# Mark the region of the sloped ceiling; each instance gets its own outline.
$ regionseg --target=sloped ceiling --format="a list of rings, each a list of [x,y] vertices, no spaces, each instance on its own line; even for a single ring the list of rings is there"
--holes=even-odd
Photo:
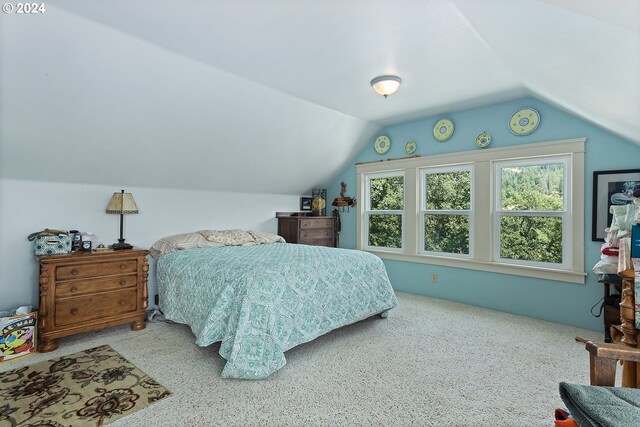
[[[1,15],[0,133],[0,177],[10,178],[273,193],[302,194],[315,185],[328,185],[381,126],[415,118],[532,94],[640,144],[640,1],[620,0],[613,3],[596,0],[492,0],[378,0],[182,1],[174,0],[58,0],[41,16]],[[380,74],[398,74],[404,81],[398,93],[386,100],[373,93],[368,81]],[[51,161],[68,163],[70,167],[42,168]]]

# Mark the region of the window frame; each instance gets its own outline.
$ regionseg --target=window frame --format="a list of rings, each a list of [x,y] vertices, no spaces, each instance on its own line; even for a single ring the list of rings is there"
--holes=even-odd
[[[493,259],[497,262],[508,264],[554,268],[565,270],[570,269],[570,260],[572,259],[571,230],[570,224],[572,211],[570,202],[571,198],[571,164],[570,157],[565,155],[550,156],[498,161],[494,162],[494,216],[492,229],[494,234],[493,239]],[[563,173],[563,207],[562,211],[502,210],[502,184],[501,169],[509,166],[514,167],[539,166],[547,164],[562,164],[564,168]],[[562,218],[562,263],[554,263],[504,258],[500,257],[501,231],[501,220],[504,216],[555,217]]]
[[[420,198],[420,206],[418,223],[419,227],[418,253],[426,255],[439,256],[444,256],[457,258],[472,259],[474,251],[474,229],[473,231],[474,223],[474,164],[463,164],[461,165],[424,167],[419,169],[420,177],[420,184],[419,188]],[[463,254],[435,251],[428,251],[425,249],[425,215],[452,215],[467,216],[469,219],[469,254]],[[469,172],[470,176],[470,209],[466,210],[440,210],[426,209],[427,198],[426,189],[426,178],[428,174],[448,173],[446,172]]]
[[[382,162],[361,163],[356,165],[357,197],[361,200],[365,200],[366,175],[388,172],[404,172],[404,182],[403,251],[390,251],[374,247],[367,247],[364,229],[365,217],[365,203],[358,203],[356,210],[356,247],[374,254],[384,259],[405,261],[558,281],[584,284],[586,276],[584,269],[585,180],[584,155],[587,137],[571,139],[462,151]],[[545,157],[567,155],[572,169],[567,173],[571,188],[571,197],[564,200],[571,205],[572,216],[568,228],[570,232],[572,249],[570,259],[562,259],[568,263],[566,269],[549,266],[513,264],[494,260],[492,254],[494,250],[494,176],[493,162],[522,159],[530,157]],[[421,180],[420,169],[431,167],[447,167],[473,163],[474,172],[472,196],[474,200],[474,225],[472,249],[473,258],[461,258],[439,253],[435,254],[420,253],[420,195]]]
[[[364,227],[366,239],[365,250],[395,252],[400,253],[404,251],[405,243],[405,235],[406,227],[405,222],[406,214],[405,216],[407,198],[406,187],[406,174],[401,170],[391,170],[366,175],[365,194],[364,204],[365,208],[365,222]],[[371,195],[370,191],[371,187],[371,180],[382,178],[388,178],[392,177],[403,177],[403,210],[371,210]],[[401,244],[400,248],[394,248],[379,246],[373,246],[369,245],[369,219],[371,214],[376,215],[401,215]]]

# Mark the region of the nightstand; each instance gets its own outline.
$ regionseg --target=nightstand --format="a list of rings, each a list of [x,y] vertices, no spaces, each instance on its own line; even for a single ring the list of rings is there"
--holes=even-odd
[[[145,328],[146,309],[148,305],[147,277],[148,273],[147,250],[133,249],[125,250],[83,253],[79,252],[66,255],[39,256],[40,272],[39,343],[38,348],[39,352],[49,352],[58,348],[57,338],[131,322],[131,330],[140,330]]]

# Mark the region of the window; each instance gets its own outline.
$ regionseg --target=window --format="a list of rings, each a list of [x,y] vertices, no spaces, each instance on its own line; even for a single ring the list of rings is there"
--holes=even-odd
[[[569,159],[565,157],[551,157],[553,158],[495,162],[496,187],[494,228],[496,232],[494,254],[498,260],[526,265],[545,265],[554,264],[559,267],[566,268],[570,253],[570,245],[562,243],[568,241],[570,210],[568,202],[570,195],[567,177],[569,170]]]
[[[404,201],[404,174],[400,172],[388,172],[368,175],[366,179],[367,183],[366,212],[366,224],[367,247],[376,248],[385,248],[389,250],[399,250],[403,248],[403,227]]]
[[[359,205],[357,248],[370,251],[383,258],[455,267],[577,283],[584,283],[584,156],[585,137],[569,140],[494,148],[357,165],[358,195],[364,202]]]
[[[437,253],[463,255],[472,255],[470,241],[471,241],[472,207],[472,169],[470,165],[461,167],[439,167],[423,169],[421,175],[421,201],[420,224],[422,228],[421,237],[421,251],[427,253]]]

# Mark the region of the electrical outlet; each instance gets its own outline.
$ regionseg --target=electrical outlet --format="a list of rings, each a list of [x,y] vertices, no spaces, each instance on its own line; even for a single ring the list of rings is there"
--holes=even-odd
[[[438,280],[438,274],[436,273],[432,273],[431,280],[432,283],[436,283]]]

